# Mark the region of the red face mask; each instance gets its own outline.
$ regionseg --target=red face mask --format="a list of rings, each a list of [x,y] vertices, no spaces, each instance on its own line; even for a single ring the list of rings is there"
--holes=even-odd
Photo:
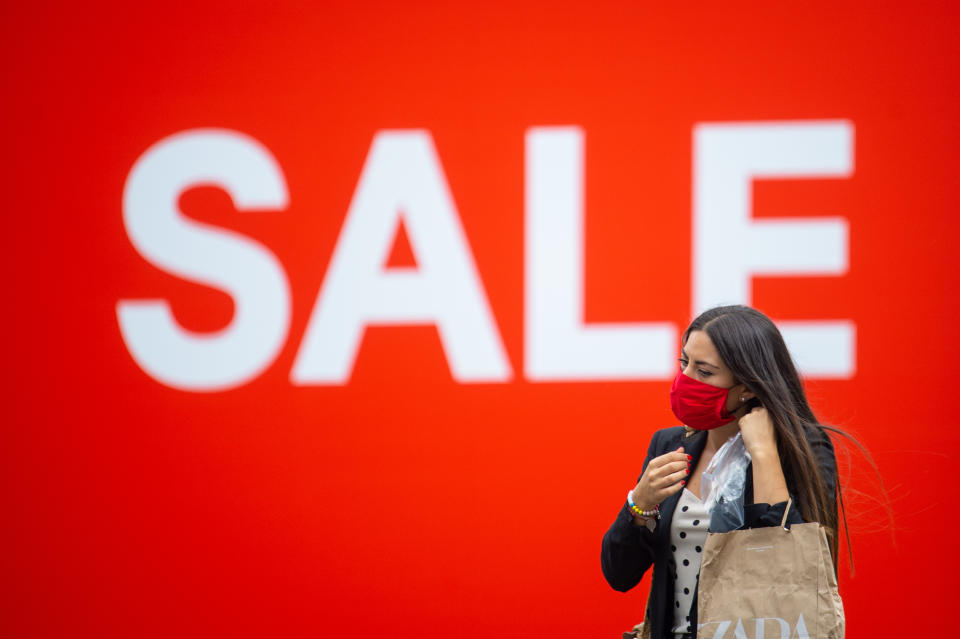
[[[728,393],[730,389],[712,386],[688,376],[681,371],[677,375],[671,387],[670,396],[671,407],[674,414],[683,424],[698,430],[711,430],[733,421],[734,417],[732,413],[728,413],[725,408]]]

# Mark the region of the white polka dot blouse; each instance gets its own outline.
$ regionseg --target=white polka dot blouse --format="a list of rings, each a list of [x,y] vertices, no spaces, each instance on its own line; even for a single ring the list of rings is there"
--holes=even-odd
[[[701,565],[702,549],[706,539],[710,517],[705,504],[691,492],[684,487],[672,519],[670,533],[672,557],[671,568],[674,572],[675,591],[674,596],[674,624],[672,632],[680,634],[692,631],[689,627],[691,605]]]

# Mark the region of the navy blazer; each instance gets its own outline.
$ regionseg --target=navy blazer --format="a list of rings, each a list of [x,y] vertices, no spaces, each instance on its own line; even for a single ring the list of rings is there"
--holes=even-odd
[[[673,639],[672,628],[674,624],[674,572],[671,567],[670,532],[672,517],[680,496],[679,492],[664,500],[660,505],[661,518],[653,531],[635,524],[626,501],[602,539],[601,566],[606,580],[616,590],[625,592],[637,585],[648,569],[653,566],[653,577],[644,620],[650,625],[652,639]],[[683,447],[685,453],[692,457],[691,468],[695,468],[704,448],[707,437],[707,431],[693,431],[682,426],[655,431],[643,465],[644,472],[651,459]],[[752,467],[748,467],[744,492],[744,528],[780,525],[787,502],[772,504],[753,504]],[[819,466],[830,497],[834,498],[836,482],[836,462],[832,442],[824,430],[817,427],[806,430],[807,437]],[[691,629],[697,628],[697,592],[695,588],[690,614]],[[803,523],[798,507],[792,507],[786,520],[790,523]],[[788,491],[795,504],[797,500],[794,492],[795,480],[784,470]],[[835,512],[837,506],[834,500],[832,506]]]

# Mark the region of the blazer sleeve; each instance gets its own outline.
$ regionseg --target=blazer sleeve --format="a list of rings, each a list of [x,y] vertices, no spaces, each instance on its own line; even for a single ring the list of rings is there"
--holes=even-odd
[[[807,430],[807,438],[826,488],[829,501],[829,507],[836,513],[836,497],[837,471],[835,454],[833,444],[826,431],[816,426]],[[780,526],[787,501],[771,504],[764,503],[750,504],[744,506],[744,528]],[[799,510],[796,506],[797,500],[791,489],[790,494],[794,504],[791,508],[786,523],[804,523]],[[792,483],[788,477],[788,490]]]
[[[637,585],[654,561],[654,535],[647,527],[636,525],[625,498],[623,504],[615,519],[603,537],[601,553],[601,565],[604,577],[614,590],[625,592]],[[661,431],[657,431],[651,440],[643,466],[644,472],[651,459],[659,455],[659,438]]]

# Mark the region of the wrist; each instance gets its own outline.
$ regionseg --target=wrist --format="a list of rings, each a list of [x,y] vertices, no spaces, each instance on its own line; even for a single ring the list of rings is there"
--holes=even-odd
[[[779,461],[779,457],[777,448],[775,444],[771,445],[754,447],[754,450],[748,450],[751,460],[755,464],[775,460]]]
[[[635,519],[639,519],[644,521],[650,519],[659,519],[660,517],[659,505],[658,504],[648,507],[641,506],[634,501],[634,490],[629,490],[627,496],[627,504],[630,511]]]
[[[648,504],[639,499],[636,488],[628,492],[627,501],[631,507],[636,506],[645,511],[651,511],[658,508],[658,504]]]

